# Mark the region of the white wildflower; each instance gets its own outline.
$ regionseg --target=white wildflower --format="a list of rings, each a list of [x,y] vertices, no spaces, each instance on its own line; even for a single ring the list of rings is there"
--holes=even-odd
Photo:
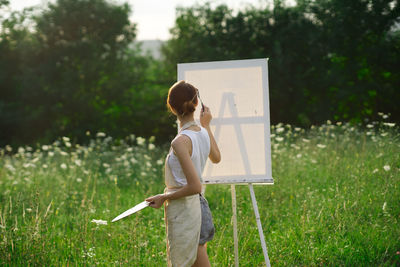
[[[342,122],[336,122],[337,127],[338,126],[341,126],[342,124]]]
[[[65,170],[66,168],[67,170],[67,165],[64,163],[63,162],[60,166],[61,168]]]
[[[71,143],[69,142],[65,142],[65,146],[67,147],[71,147]]]
[[[111,166],[107,163],[103,163],[102,165],[104,168],[108,168]]]
[[[145,143],[146,139],[142,137],[137,137],[137,144],[139,145],[143,145]]]
[[[316,160],[312,159],[311,158],[311,163],[316,164],[318,162]]]
[[[155,145],[151,143],[150,143],[148,147],[149,150],[151,150],[155,149]]]
[[[160,160],[157,160],[156,164],[157,162],[157,165],[162,165],[164,163],[162,159],[158,159]]]
[[[74,161],[77,166],[81,166],[81,160],[77,159]]]
[[[21,154],[22,154],[26,151],[25,150],[23,147],[19,147],[18,149],[18,153]]]
[[[49,146],[47,145],[42,145],[42,149],[43,151],[47,151],[49,148]]]
[[[101,220],[92,219],[92,221],[90,222],[96,223],[98,225],[107,225],[107,221],[103,220],[99,219]]]
[[[390,123],[386,122],[388,123],[383,123],[384,125],[390,127],[394,127],[395,125],[395,123]]]
[[[385,201],[382,207],[382,210],[385,211],[387,204]]]
[[[11,152],[12,151],[12,147],[10,145],[6,145],[5,148],[6,151]]]
[[[24,163],[23,166],[24,168],[35,167],[35,164],[31,163]]]
[[[326,146],[326,145],[321,144],[317,144],[317,147],[322,149],[327,147]]]
[[[382,168],[386,171],[390,171],[390,169],[391,169],[389,165],[386,165]]]
[[[81,178],[77,178],[76,180],[79,184],[80,182],[81,184],[82,180]]]
[[[384,137],[388,135],[388,134],[389,133],[385,132],[380,134],[382,135],[380,136]]]
[[[62,137],[63,141],[65,142],[69,142],[70,140],[70,138],[68,137]]]
[[[146,162],[146,166],[149,167],[151,167],[151,163],[150,162]]]
[[[32,212],[32,209],[30,208],[26,208],[27,213],[28,212]]]
[[[379,170],[377,168],[373,170],[372,173],[374,174],[378,172]]]
[[[50,151],[49,153],[48,151],[48,155],[51,157],[55,156],[54,155],[54,152]]]
[[[40,159],[37,157],[33,159],[32,162],[33,163],[35,163]]]
[[[280,142],[284,140],[284,138],[282,137],[276,137],[276,139],[275,137],[276,141]]]
[[[301,131],[301,128],[299,127],[295,127],[294,130],[298,132],[299,131]]]
[[[311,141],[309,139],[303,138],[302,141],[306,143],[309,143]]]
[[[86,131],[86,136],[90,136],[90,131]]]
[[[106,135],[106,134],[102,132],[98,132],[96,135],[96,137],[105,137]]]
[[[68,156],[68,153],[64,151],[60,151],[60,154],[63,156]]]
[[[275,130],[277,131],[275,132],[280,133],[284,131],[284,128],[282,127],[280,127]]]
[[[14,166],[10,164],[6,164],[5,166],[9,171],[14,172],[17,170],[13,167]]]
[[[367,126],[366,127],[371,129],[371,128],[375,127],[371,124],[367,124]]]
[[[302,156],[302,154],[300,153],[296,155],[297,158],[301,158]]]

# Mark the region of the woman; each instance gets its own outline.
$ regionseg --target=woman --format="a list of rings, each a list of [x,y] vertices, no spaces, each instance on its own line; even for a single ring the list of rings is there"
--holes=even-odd
[[[152,208],[159,208],[165,203],[165,219],[167,235],[167,258],[169,266],[210,266],[205,244],[212,239],[214,234],[214,228],[210,211],[207,202],[201,194],[202,190],[202,182],[201,175],[208,157],[214,163],[218,163],[221,158],[220,152],[210,128],[210,122],[212,118],[209,108],[203,105],[200,116],[200,127],[194,120],[194,112],[198,104],[198,90],[190,84],[180,80],[171,87],[168,94],[167,105],[170,111],[177,116],[180,126],[180,131],[171,143],[171,149],[166,159],[165,168],[165,177],[166,189],[164,193],[146,199]]]

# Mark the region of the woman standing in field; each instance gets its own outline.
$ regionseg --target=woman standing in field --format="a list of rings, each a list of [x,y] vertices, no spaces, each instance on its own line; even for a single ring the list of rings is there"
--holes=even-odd
[[[165,163],[165,180],[166,188],[164,193],[146,199],[152,208],[160,208],[165,202],[165,219],[167,235],[167,260],[169,266],[210,266],[205,243],[213,239],[214,227],[212,220],[211,213],[206,200],[202,195],[202,173],[208,157],[213,163],[217,163],[221,160],[220,152],[210,128],[210,123],[212,116],[208,107],[202,105],[200,120],[201,127],[194,120],[194,112],[198,104],[198,90],[190,84],[180,80],[169,89],[167,104],[169,110],[179,119],[180,129],[178,135],[171,141],[171,148]]]

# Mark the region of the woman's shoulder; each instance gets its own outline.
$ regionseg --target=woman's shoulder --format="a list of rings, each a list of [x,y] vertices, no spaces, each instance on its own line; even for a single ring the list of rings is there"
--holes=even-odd
[[[190,137],[184,134],[179,134],[172,140],[171,145],[174,150],[185,147],[191,146],[191,141]]]

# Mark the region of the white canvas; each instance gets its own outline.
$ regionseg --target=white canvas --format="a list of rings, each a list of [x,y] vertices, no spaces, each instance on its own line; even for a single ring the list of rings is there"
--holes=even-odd
[[[213,117],[211,124],[211,129],[219,146],[222,158],[220,163],[214,165],[208,160],[203,173],[203,179],[205,183],[273,183],[271,168],[270,135],[268,79],[267,59],[256,59],[252,60],[221,61],[211,62],[178,64],[178,80],[184,80],[194,85],[199,91],[204,104],[210,107]],[[199,118],[200,108],[196,109],[195,118]]]

